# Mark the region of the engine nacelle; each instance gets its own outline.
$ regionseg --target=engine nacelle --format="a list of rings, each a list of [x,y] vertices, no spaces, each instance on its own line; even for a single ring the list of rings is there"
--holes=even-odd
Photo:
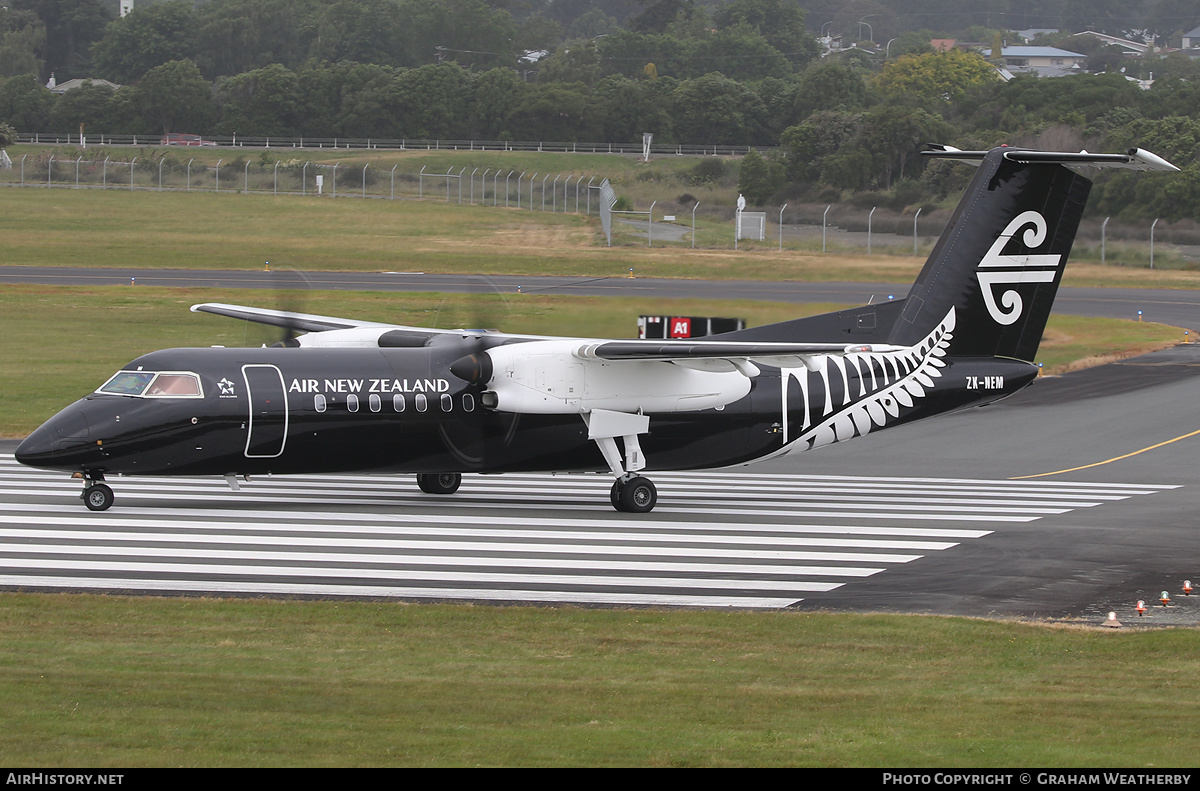
[[[575,351],[591,344],[575,340],[556,340],[513,344],[488,349],[486,354],[491,360],[491,375],[486,384],[493,395],[484,402],[500,411],[551,414],[582,414],[597,409],[631,413],[641,411],[647,413],[692,411],[726,405],[749,394],[751,380],[741,373],[696,370],[664,361],[610,361],[580,358]]]

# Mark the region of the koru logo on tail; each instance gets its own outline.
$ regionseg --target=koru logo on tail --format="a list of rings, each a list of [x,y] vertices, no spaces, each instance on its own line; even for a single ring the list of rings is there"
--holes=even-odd
[[[1047,224],[1043,216],[1035,211],[1026,211],[1014,218],[995,241],[980,263],[977,276],[982,289],[984,301],[990,316],[1000,325],[1012,325],[1022,316],[1023,300],[1015,289],[1003,290],[998,303],[994,289],[995,285],[1051,282],[1055,279],[1062,256],[1055,254],[1031,254],[1007,255],[1002,252],[1010,239],[1028,225],[1020,239],[1028,249],[1036,248],[1047,240]]]

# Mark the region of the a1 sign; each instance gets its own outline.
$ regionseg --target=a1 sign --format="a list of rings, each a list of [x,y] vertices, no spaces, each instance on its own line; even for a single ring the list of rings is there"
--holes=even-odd
[[[691,329],[691,319],[686,317],[672,317],[670,320],[670,331],[669,336],[673,338],[688,338],[692,336]]]

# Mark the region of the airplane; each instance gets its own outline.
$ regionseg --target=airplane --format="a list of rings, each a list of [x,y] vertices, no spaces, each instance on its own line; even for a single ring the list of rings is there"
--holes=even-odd
[[[657,488],[644,471],[727,468],[806,451],[949,411],[996,401],[1030,384],[1039,372],[1034,359],[1091,186],[1085,170],[1102,167],[1175,172],[1177,167],[1144,149],[1118,154],[1040,151],[1011,147],[972,152],[932,145],[926,156],[969,162],[978,169],[906,298],[690,340],[633,340],[531,336],[490,331],[430,329],[217,303],[195,304],[191,310],[283,327],[302,334],[268,348],[173,348],[142,355],[29,435],[15,451],[18,462],[82,478],[85,507],[102,512],[115,502],[110,476],[221,475],[236,492],[238,476],[359,472],[413,474],[422,492],[446,496],[458,490],[464,473],[554,472],[611,474],[610,504],[619,512],[645,514],[657,505]]]

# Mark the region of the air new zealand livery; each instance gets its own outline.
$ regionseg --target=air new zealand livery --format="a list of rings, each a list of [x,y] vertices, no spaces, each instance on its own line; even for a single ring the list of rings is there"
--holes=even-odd
[[[1083,174],[1096,167],[1175,171],[1173,164],[1137,148],[1122,154],[1058,153],[1001,147],[985,152],[938,147],[927,155],[971,162],[979,169],[906,299],[691,340],[645,341],[511,335],[492,331],[427,329],[212,303],[191,309],[303,331],[291,341],[265,348],[185,348],[152,352],[131,362],[91,394],[58,413],[21,443],[15,457],[26,465],[72,473],[83,481],[83,501],[90,510],[107,510],[115,497],[105,481],[116,475],[222,475],[236,489],[238,476],[298,473],[414,473],[422,491],[448,496],[459,488],[463,474],[541,471],[610,473],[612,504],[618,511],[644,513],[655,507],[657,492],[645,470],[688,470],[742,465],[839,442],[903,423],[1008,396],[1036,378],[1034,359],[1092,182]]]

